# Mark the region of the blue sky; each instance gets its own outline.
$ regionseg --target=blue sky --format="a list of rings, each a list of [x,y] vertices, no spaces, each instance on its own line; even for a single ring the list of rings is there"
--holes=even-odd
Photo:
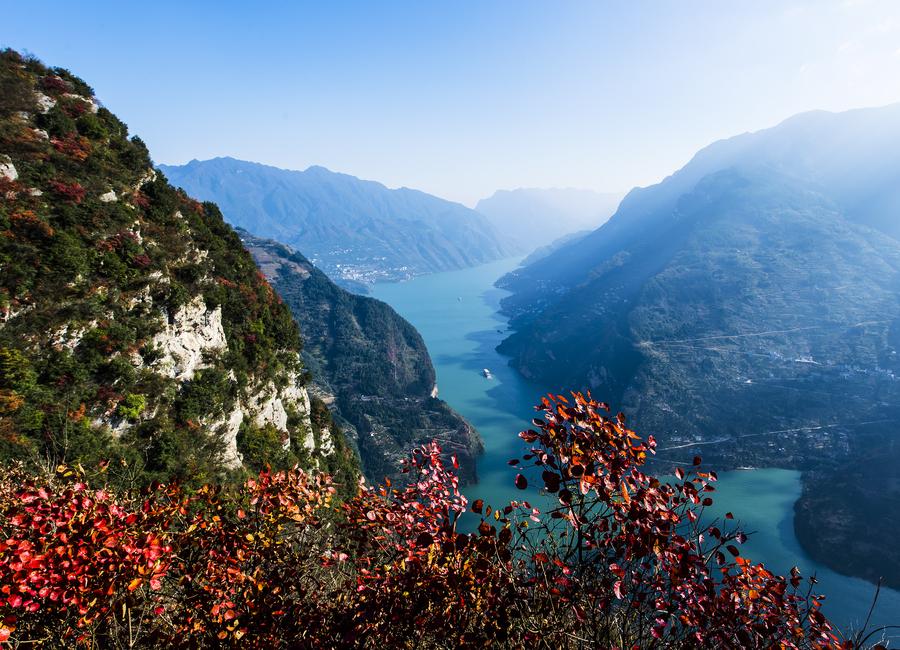
[[[176,164],[223,154],[299,170],[315,163],[394,186],[410,186],[469,204],[499,188],[567,186],[616,191],[655,182],[685,163],[697,149],[718,138],[770,126],[795,113],[813,109],[840,110],[900,101],[900,2],[889,0],[698,2],[525,2],[236,2],[32,2],[4,3],[0,44],[33,53],[49,64],[67,67],[93,85],[99,98],[147,142],[156,162]]]

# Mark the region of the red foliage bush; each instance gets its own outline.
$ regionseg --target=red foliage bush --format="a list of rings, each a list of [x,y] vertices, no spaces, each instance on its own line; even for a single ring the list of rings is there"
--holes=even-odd
[[[40,85],[42,89],[52,95],[70,92],[71,88],[70,84],[60,77],[56,75],[47,75],[41,79]]]
[[[468,506],[453,468],[445,466],[437,443],[416,450],[406,465],[403,485],[374,488],[362,483],[356,496],[334,508],[331,503],[335,490],[328,477],[295,471],[262,474],[237,488],[208,486],[188,496],[176,486],[155,486],[140,495],[111,495],[78,482],[37,485],[12,474],[0,482],[0,637],[25,643],[64,639],[95,646],[286,647],[456,647],[463,646],[844,648],[820,611],[819,599],[795,569],[785,578],[740,556],[745,534],[705,520],[703,509],[710,504],[716,474],[695,469],[665,482],[640,470],[656,442],[641,439],[604,405],[576,393],[572,403],[558,395],[544,400],[534,427],[519,435],[532,445],[520,462],[516,485],[524,490],[535,471],[555,502],[544,515],[525,500],[495,510],[478,499],[469,509],[482,517],[475,533],[460,530]]]
[[[30,237],[49,238],[53,236],[55,231],[50,225],[38,217],[34,211],[30,210],[24,210],[24,211],[13,213],[10,218],[10,222],[14,231],[18,233],[24,234]]]
[[[148,255],[144,253],[136,254],[132,259],[133,264],[140,268],[146,268],[152,264],[152,260]]]
[[[77,182],[69,184],[61,181],[51,180],[49,184],[51,190],[62,198],[76,204],[81,203],[87,191]]]
[[[91,150],[91,144],[89,139],[76,133],[70,133],[62,138],[51,138],[51,143],[55,149],[59,152],[80,162],[85,160],[89,157]],[[83,102],[78,103],[83,104]]]
[[[718,647],[828,647],[838,643],[831,627],[820,611],[819,601],[801,586],[800,572],[795,569],[789,580],[741,557],[738,546],[747,538],[739,529],[721,530],[703,518],[703,509],[711,505],[716,473],[699,471],[700,459],[695,458],[695,469],[689,475],[679,468],[674,481],[663,481],[639,469],[656,447],[652,436],[645,442],[625,426],[624,415],[609,416],[607,405],[575,393],[573,404],[560,395],[542,400],[542,418],[534,420],[535,428],[519,434],[525,441],[535,445],[525,459],[540,470],[545,491],[558,497],[535,555],[555,558],[540,575],[534,576],[534,590],[552,589],[560,601],[570,604],[578,619],[594,620],[593,625],[576,624],[572,633],[602,646],[613,643],[617,621],[626,621],[636,645],[659,644],[666,646],[700,645]]]
[[[131,509],[121,504],[104,490],[90,490],[81,481],[56,491],[27,481],[13,492],[7,484],[2,495],[4,514],[8,514],[3,526],[4,539],[0,543],[0,592],[6,600],[5,625],[12,633],[17,619],[27,619],[26,629],[53,627],[59,619],[67,620],[62,638],[84,640],[84,631],[106,616],[129,594],[146,582],[151,590],[158,590],[171,562],[171,548],[155,529],[160,524],[152,512]]]

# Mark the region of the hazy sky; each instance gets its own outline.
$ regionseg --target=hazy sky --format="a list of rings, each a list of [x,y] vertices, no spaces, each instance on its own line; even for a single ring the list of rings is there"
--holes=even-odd
[[[614,191],[655,182],[686,162],[695,150],[718,138],[770,126],[795,113],[816,108],[835,110],[900,102],[900,0],[693,2],[419,2],[171,2],[3,2],[0,44],[29,51],[49,64],[67,67],[93,85],[100,99],[146,141],[156,162],[172,164],[225,155],[301,170],[314,163],[395,186],[410,186],[469,204],[499,188],[526,186],[571,186]]]

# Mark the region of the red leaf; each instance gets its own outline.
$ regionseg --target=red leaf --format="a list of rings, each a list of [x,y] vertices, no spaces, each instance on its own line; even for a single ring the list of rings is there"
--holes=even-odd
[[[517,474],[515,480],[515,485],[518,489],[523,490],[527,488],[528,482],[526,478],[521,474]]]
[[[476,499],[473,503],[471,507],[471,511],[478,514],[482,514],[484,504],[483,499]]]
[[[478,529],[480,535],[484,537],[490,536],[494,535],[496,531],[495,527],[491,525],[486,521],[482,521]]]

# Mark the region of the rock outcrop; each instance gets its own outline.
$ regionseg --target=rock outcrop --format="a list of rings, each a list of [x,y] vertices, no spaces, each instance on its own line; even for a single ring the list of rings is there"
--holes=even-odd
[[[418,332],[388,305],[374,299],[349,293],[338,286],[301,254],[270,240],[258,239],[241,230],[242,238],[267,278],[284,298],[300,326],[304,342],[303,354],[305,365],[312,370],[312,390],[331,410],[349,439],[358,449],[364,470],[371,479],[380,480],[386,475],[397,475],[411,448],[438,438],[447,454],[457,456],[463,481],[473,481],[476,476],[476,457],[482,446],[476,431],[443,401],[439,399],[433,366],[424,342]]]
[[[208,480],[233,469],[301,465],[354,474],[355,463],[340,434],[308,395],[297,324],[214,204],[201,204],[171,186],[154,168],[141,140],[128,137],[126,126],[95,100],[89,86],[63,69],[50,69],[7,50],[0,53],[0,74],[5,96],[0,108],[0,331],[0,459],[50,458],[52,462],[89,462],[120,457],[139,478],[190,481]],[[342,480],[353,486],[353,475]]]
[[[222,323],[221,307],[209,310],[201,296],[197,296],[177,310],[166,325],[164,330],[156,335],[152,340],[152,345],[158,348],[162,356],[154,365],[157,371],[169,377],[182,381],[190,380],[198,369],[204,367],[204,358],[222,351],[228,347]]]

